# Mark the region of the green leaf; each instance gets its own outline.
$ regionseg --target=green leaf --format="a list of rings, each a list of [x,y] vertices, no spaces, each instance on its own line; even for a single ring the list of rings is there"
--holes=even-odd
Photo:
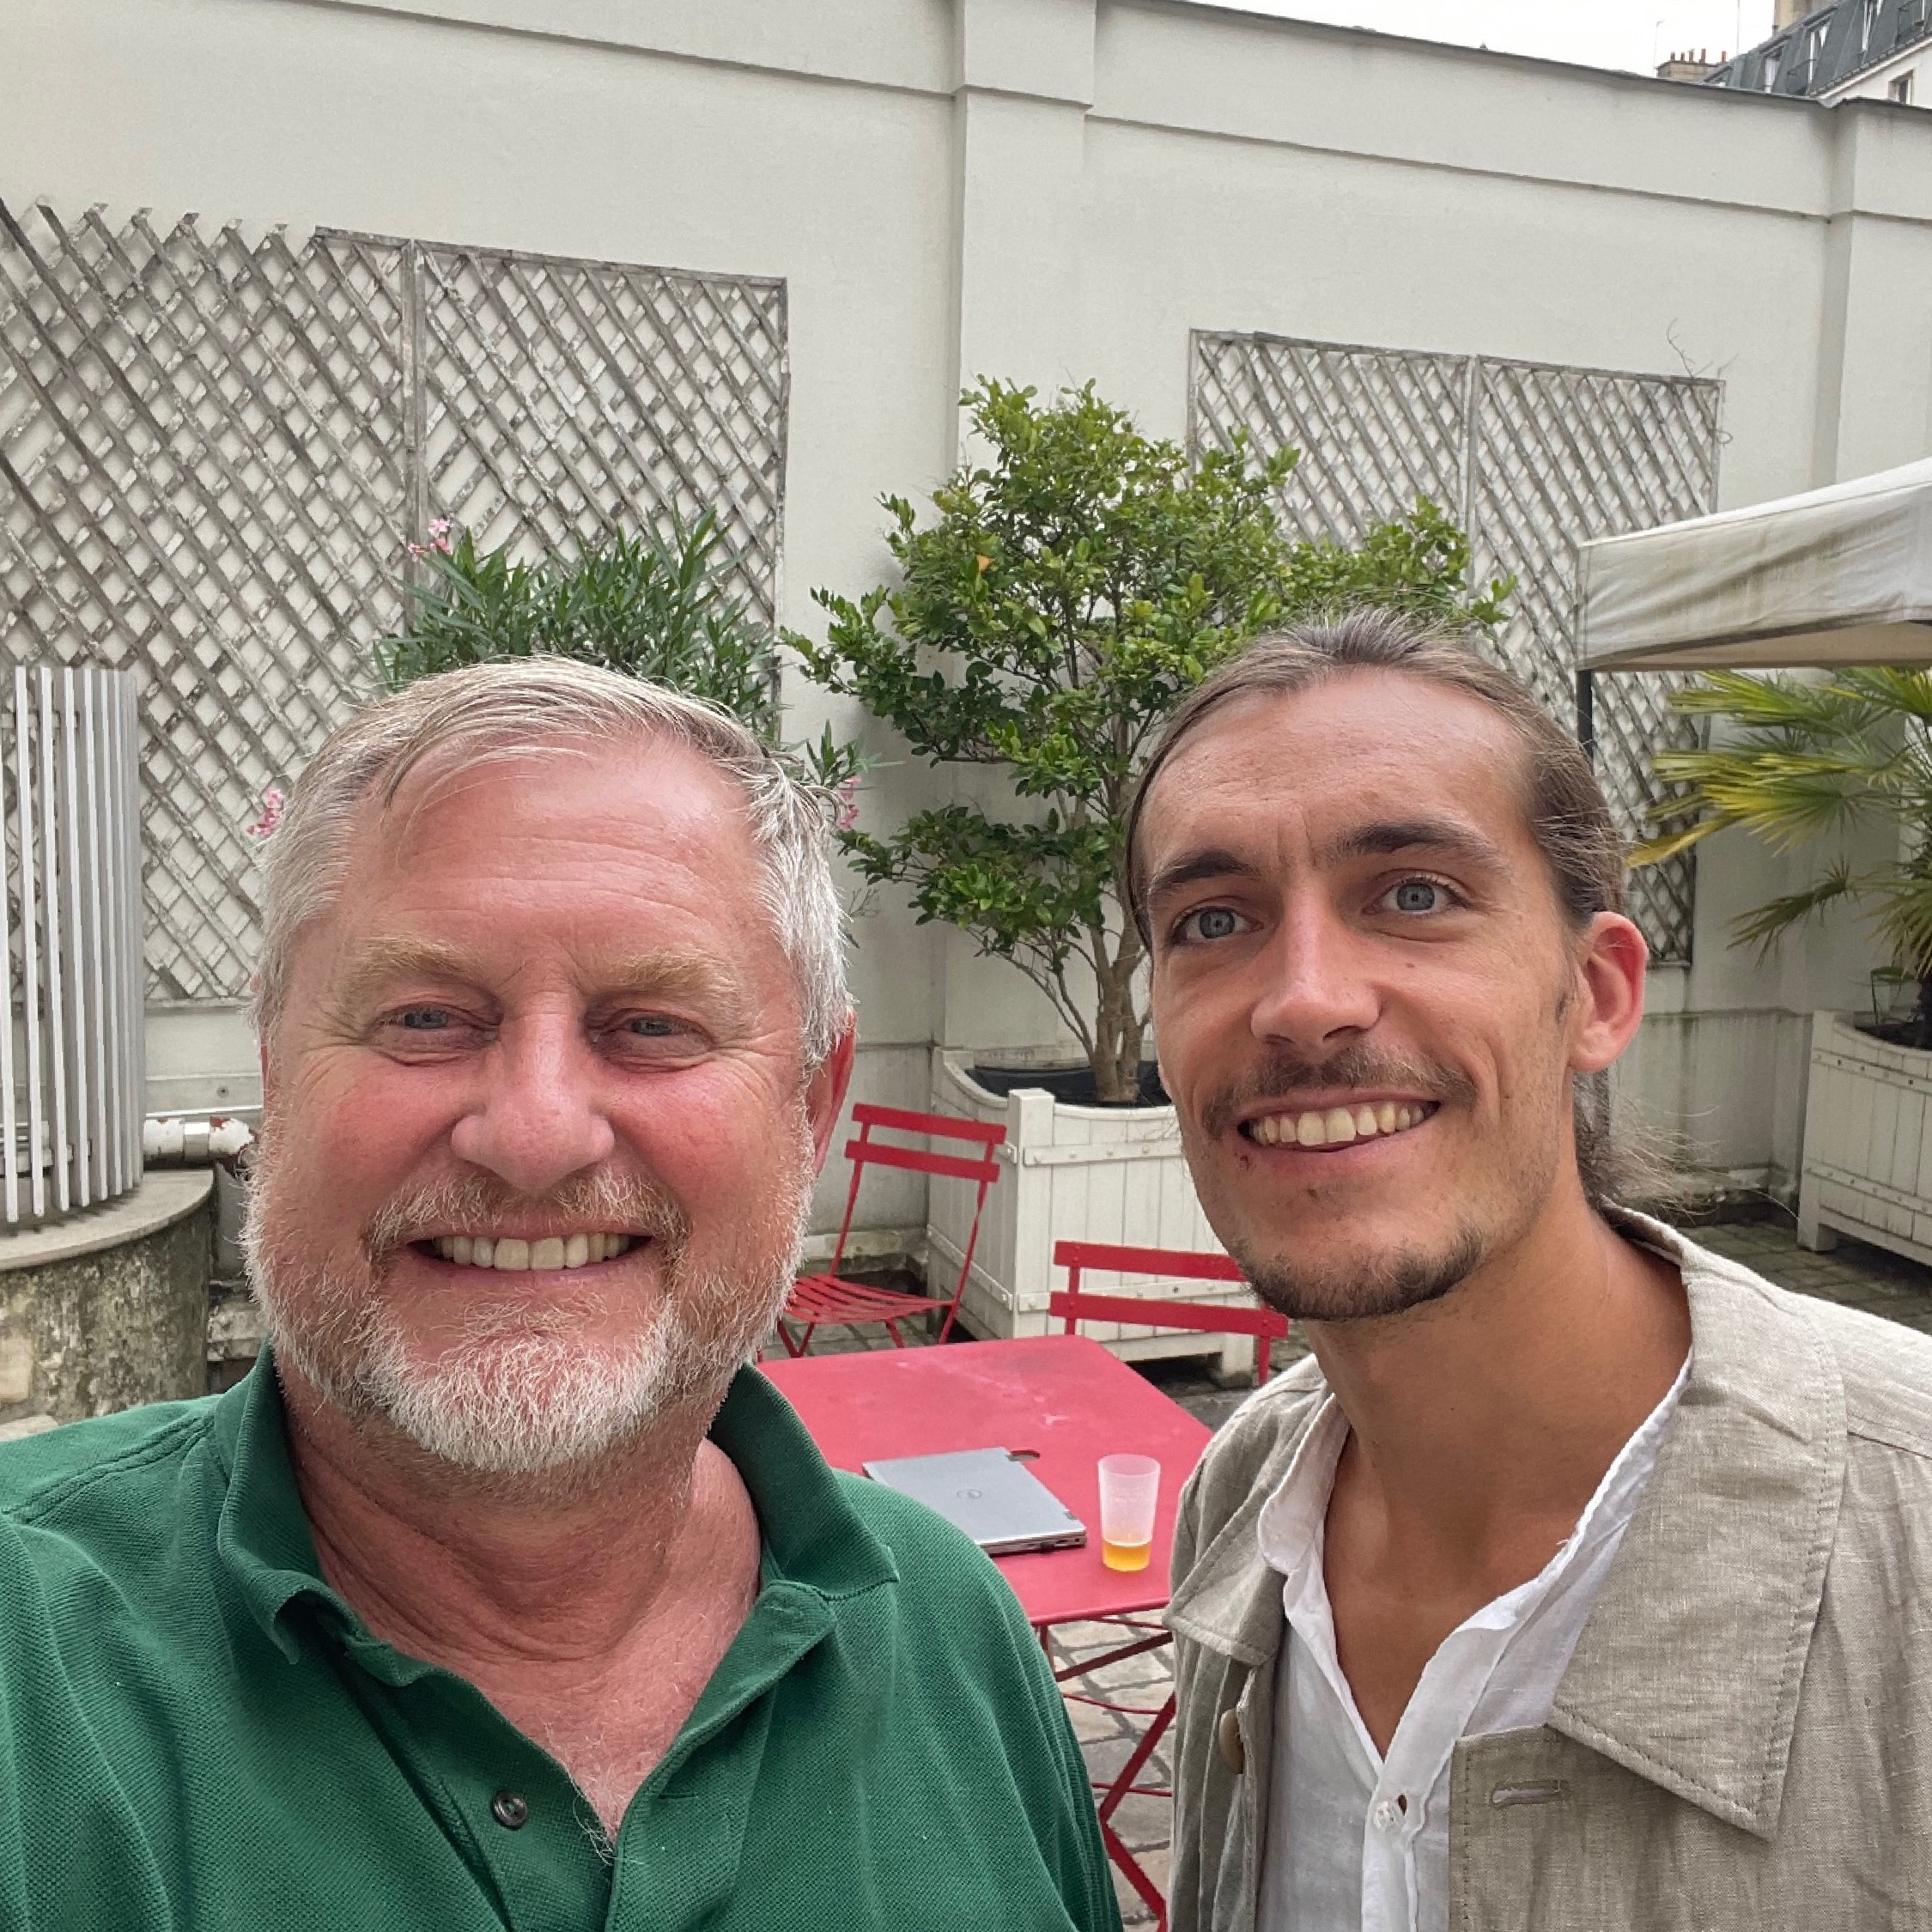
[[[1243,435],[1193,462],[1176,443],[1145,436],[1090,383],[1043,403],[1032,390],[983,379],[963,396],[977,454],[932,493],[932,517],[922,522],[904,499],[888,495],[885,539],[899,575],[855,600],[825,588],[813,593],[827,620],[823,641],[787,635],[805,675],[835,693],[856,697],[925,762],[998,766],[1011,789],[1011,808],[920,812],[890,838],[850,829],[846,851],[866,879],[903,885],[920,918],[951,922],[1030,975],[1103,1061],[1136,1052],[1145,1017],[1133,988],[1141,946],[1120,902],[1126,803],[1160,725],[1182,696],[1262,629],[1350,605],[1380,604],[1453,629],[1498,623],[1509,585],[1473,589],[1464,534],[1431,502],[1369,532],[1358,547],[1296,544],[1281,529],[1279,490],[1300,458],[1292,449],[1260,459]],[[1091,1003],[1075,999],[1076,962],[1098,983]]]

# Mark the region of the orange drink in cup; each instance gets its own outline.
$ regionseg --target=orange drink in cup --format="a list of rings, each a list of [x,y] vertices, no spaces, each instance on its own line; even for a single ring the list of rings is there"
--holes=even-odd
[[[1098,1463],[1103,1563],[1115,1571],[1131,1571],[1145,1568],[1150,1562],[1160,1473],[1158,1461],[1144,1455],[1124,1454],[1102,1457]]]

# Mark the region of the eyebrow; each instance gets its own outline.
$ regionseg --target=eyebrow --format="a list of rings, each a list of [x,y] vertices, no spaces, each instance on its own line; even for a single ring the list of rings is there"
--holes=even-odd
[[[1455,820],[1427,817],[1405,820],[1386,821],[1352,829],[1321,848],[1317,859],[1323,864],[1337,864],[1360,858],[1392,855],[1420,848],[1443,854],[1485,870],[1504,870],[1508,862],[1501,848],[1477,829]]]
[[[1449,818],[1420,817],[1380,822],[1351,829],[1319,848],[1316,863],[1324,866],[1344,864],[1354,860],[1421,850],[1442,854],[1477,868],[1492,872],[1504,870],[1508,862],[1500,847],[1474,828]],[[1196,883],[1225,880],[1261,881],[1266,870],[1254,860],[1224,847],[1209,847],[1186,854],[1151,873],[1143,897],[1150,908],[1167,896]]]
[[[1232,878],[1259,880],[1262,876],[1262,868],[1225,848],[1206,848],[1159,866],[1149,878],[1144,893],[1145,902],[1151,906],[1164,896],[1187,886],[1204,881]]]
[[[742,1006],[742,989],[738,976],[703,955],[667,946],[607,961],[592,960],[589,982],[599,999],[611,994],[717,999],[736,1014]],[[371,939],[359,948],[335,991],[334,1000],[339,1010],[353,1011],[388,982],[412,978],[474,982],[480,975],[474,959],[461,950],[436,941],[386,936]]]

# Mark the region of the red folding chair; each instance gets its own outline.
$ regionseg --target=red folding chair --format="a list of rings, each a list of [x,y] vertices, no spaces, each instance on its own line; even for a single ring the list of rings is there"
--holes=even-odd
[[[1005,1127],[859,1102],[852,1110],[860,1133],[844,1149],[853,1168],[846,1208],[829,1272],[798,1279],[778,1323],[779,1337],[790,1356],[805,1355],[817,1327],[884,1323],[896,1348],[904,1346],[898,1325],[911,1317],[940,1315],[936,1340],[945,1342],[953,1326],[969,1272],[988,1189],[999,1176],[993,1150],[1005,1140]],[[841,1278],[844,1252],[865,1169],[876,1164],[977,1183],[977,1196],[959,1276],[949,1299],[854,1283]],[[876,1129],[967,1144],[977,1150],[976,1156],[925,1150],[873,1139]],[[795,1340],[786,1322],[800,1323],[803,1332]]]
[[[1246,1279],[1238,1264],[1224,1254],[1137,1248],[1065,1240],[1054,1245],[1054,1263],[1068,1270],[1068,1289],[1050,1296],[1049,1314],[1064,1318],[1066,1333],[1073,1334],[1083,1319],[1209,1333],[1254,1336],[1257,1383],[1265,1383],[1269,1375],[1271,1342],[1289,1336],[1290,1320],[1270,1309],[1084,1292],[1080,1285],[1084,1270],[1100,1270],[1239,1284]]]

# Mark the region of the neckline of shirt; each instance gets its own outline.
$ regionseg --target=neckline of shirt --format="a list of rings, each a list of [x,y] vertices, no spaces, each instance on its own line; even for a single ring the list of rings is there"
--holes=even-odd
[[[1264,1562],[1283,1577],[1284,1608],[1291,1626],[1306,1625],[1314,1654],[1346,1711],[1379,1784],[1386,1762],[1364,1723],[1340,1662],[1324,1571],[1326,1515],[1336,1470],[1350,1431],[1347,1419],[1332,1390],[1327,1391],[1283,1477],[1257,1516],[1256,1534]],[[1537,1574],[1483,1606],[1447,1635],[1418,1681],[1417,1698],[1437,1661],[1480,1635],[1498,1652],[1531,1618],[1588,1549],[1605,1535],[1622,1534],[1631,1513],[1629,1491],[1647,1479],[1688,1379],[1692,1360],[1687,1353],[1670,1388],[1614,1456],[1567,1538]],[[1399,1722],[1391,1752],[1402,1734]]]

